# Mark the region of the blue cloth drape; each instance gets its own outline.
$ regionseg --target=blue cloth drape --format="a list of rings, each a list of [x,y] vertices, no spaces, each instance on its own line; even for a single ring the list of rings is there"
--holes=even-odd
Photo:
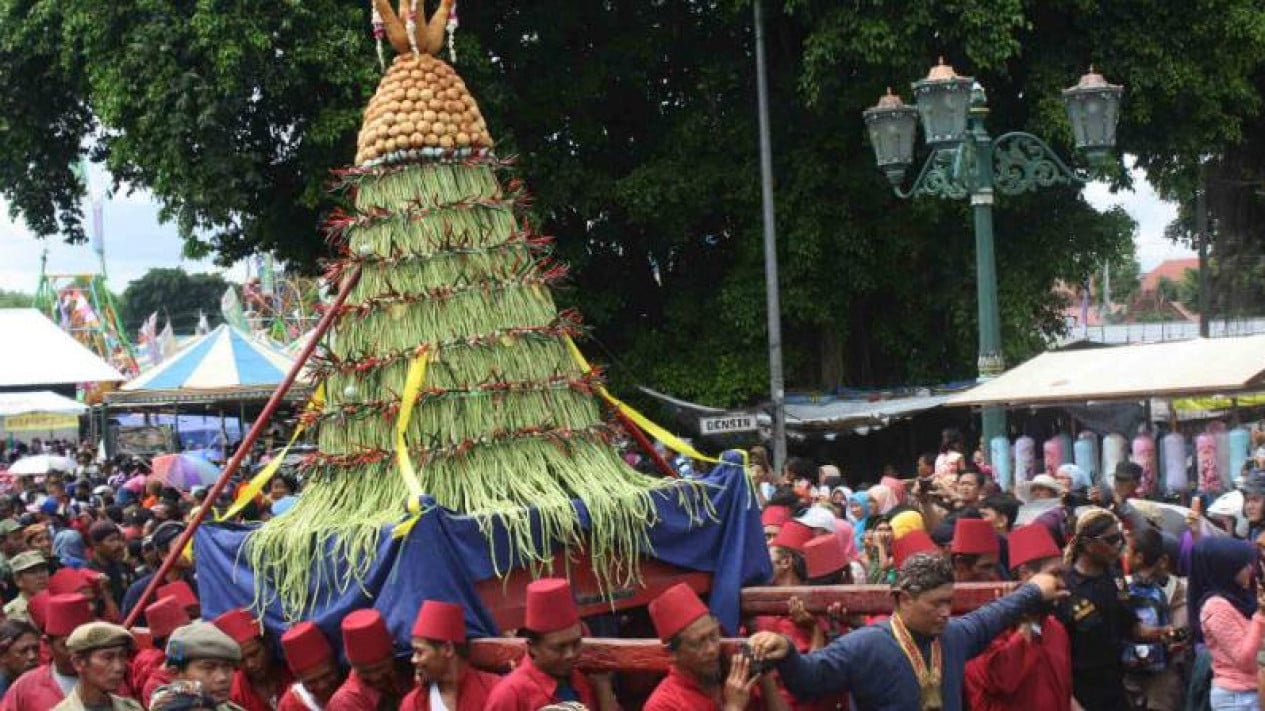
[[[506,530],[494,524],[490,547],[476,520],[434,506],[425,512],[403,540],[393,540],[386,530],[364,585],[346,584],[346,561],[337,560],[330,551],[314,564],[313,590],[321,593],[307,616],[335,640],[341,618],[355,609],[372,605],[382,613],[401,650],[407,649],[413,620],[423,600],[434,599],[463,604],[471,637],[493,636],[501,633],[475,589],[476,584],[520,563],[510,558]],[[710,607],[728,633],[736,633],[739,625],[740,590],[743,586],[767,582],[771,572],[758,509],[736,452],[727,452],[718,466],[703,479],[702,496],[709,498],[717,520],[692,515],[682,503],[682,491],[676,487],[653,494],[659,520],[649,529],[653,557],[678,567],[713,573]],[[194,537],[199,593],[204,614],[208,619],[232,608],[249,606],[254,599],[254,575],[238,553],[252,527],[217,524],[202,526]],[[267,602],[263,618],[266,628],[278,634],[287,627],[276,599]],[[574,503],[583,525],[589,526],[588,512],[580,501]],[[701,501],[695,501],[694,509],[701,512]]]

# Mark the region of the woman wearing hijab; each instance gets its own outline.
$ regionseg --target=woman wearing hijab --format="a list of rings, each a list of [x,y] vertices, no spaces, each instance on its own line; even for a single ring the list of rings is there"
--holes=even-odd
[[[1259,558],[1254,544],[1225,537],[1209,537],[1198,540],[1194,547],[1190,580],[1190,600],[1194,601],[1195,640],[1206,643],[1212,662],[1211,708],[1215,711],[1260,711],[1257,689],[1257,653],[1265,633],[1265,614],[1260,611],[1262,594],[1256,590],[1254,575]]]
[[[84,566],[87,558],[84,540],[80,532],[73,528],[65,528],[58,531],[53,539],[53,554],[68,567],[79,568]]]
[[[857,492],[850,497],[847,509],[848,518],[853,527],[855,545],[858,550],[864,550],[864,537],[868,524],[871,508],[869,495],[865,492]]]

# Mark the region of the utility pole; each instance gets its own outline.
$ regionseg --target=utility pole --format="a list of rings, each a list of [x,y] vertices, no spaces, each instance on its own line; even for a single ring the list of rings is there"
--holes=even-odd
[[[1210,302],[1208,243],[1209,242],[1206,192],[1207,188],[1206,163],[1201,160],[1198,176],[1198,184],[1196,188],[1195,218],[1198,243],[1198,253],[1199,265],[1198,284],[1199,332],[1201,338],[1208,338],[1210,334],[1209,328]]]
[[[780,318],[780,305],[772,173],[771,143],[768,107],[768,89],[761,0],[755,0],[753,4],[755,47],[757,70],[758,115],[763,228],[766,286],[767,318],[771,403],[773,411],[772,463],[775,474],[780,474],[787,457],[784,386]]]

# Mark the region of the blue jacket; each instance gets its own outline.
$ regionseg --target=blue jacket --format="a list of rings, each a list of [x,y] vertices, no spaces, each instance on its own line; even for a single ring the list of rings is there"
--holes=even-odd
[[[846,634],[819,651],[802,656],[792,647],[788,655],[777,667],[786,688],[798,699],[807,699],[851,693],[858,711],[908,711],[920,708],[920,691],[914,671],[895,639],[888,621]],[[1038,586],[1027,584],[1011,594],[963,616],[951,619],[941,637],[943,669],[942,693],[945,711],[962,711],[963,681],[966,662],[981,653],[998,634],[1017,623],[1024,614],[1037,612],[1043,603]],[[930,638],[915,634],[914,638],[925,659],[930,659]]]

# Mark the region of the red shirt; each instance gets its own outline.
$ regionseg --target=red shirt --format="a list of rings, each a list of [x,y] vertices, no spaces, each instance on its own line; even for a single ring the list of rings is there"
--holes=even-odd
[[[1065,711],[1070,707],[1072,694],[1070,644],[1066,630],[1054,616],[1047,616],[1040,622],[1041,634],[1028,641],[1014,628],[998,636],[983,653],[967,663],[965,673],[965,689],[971,711],[1007,711],[1021,708],[1025,711]]]
[[[788,616],[756,616],[753,621],[755,631],[769,631],[784,635],[790,639],[801,654],[805,654],[810,651],[813,633],[809,630],[799,626]],[[822,621],[818,618],[818,624],[823,625]]]
[[[692,677],[679,671],[674,664],[666,676],[653,691],[643,707],[643,711],[676,711],[682,709],[721,709],[721,697],[703,691]]]
[[[502,679],[500,675],[490,673],[467,667],[458,682],[457,709],[451,709],[447,711],[482,711],[487,705],[489,696]],[[400,706],[400,711],[430,711],[430,685],[419,685],[404,698]]]
[[[382,693],[364,683],[360,678],[357,672],[353,669],[348,678],[334,694],[326,705],[326,711],[376,711],[382,700]]]
[[[48,711],[64,699],[64,695],[52,674],[52,665],[42,665],[27,672],[18,678],[5,694],[0,706],[0,711]]]
[[[282,697],[278,707],[278,711],[320,711],[320,706],[310,706],[304,701],[302,697],[296,690],[297,684],[290,686]]]
[[[130,678],[130,683],[133,689],[143,691],[148,680],[155,670],[163,666],[165,662],[165,655],[161,650],[150,648],[140,650],[132,659],[129,670]],[[143,701],[148,706],[148,698]]]
[[[141,703],[148,707],[155,691],[160,687],[168,685],[176,679],[171,669],[165,666],[160,666],[152,671],[144,684],[141,694]]]
[[[264,699],[252,685],[244,670],[238,669],[234,673],[230,695],[230,701],[236,704],[246,711],[273,711],[280,697],[284,695],[286,689],[292,681],[288,672],[284,672],[278,680],[279,691],[275,700]]]
[[[488,698],[487,711],[536,711],[542,707],[557,702],[556,694],[558,685],[558,680],[535,667],[529,656],[524,656],[517,667],[497,685]],[[580,702],[590,709],[598,709],[596,698],[586,677],[578,671],[573,671],[568,681],[578,697]]]

